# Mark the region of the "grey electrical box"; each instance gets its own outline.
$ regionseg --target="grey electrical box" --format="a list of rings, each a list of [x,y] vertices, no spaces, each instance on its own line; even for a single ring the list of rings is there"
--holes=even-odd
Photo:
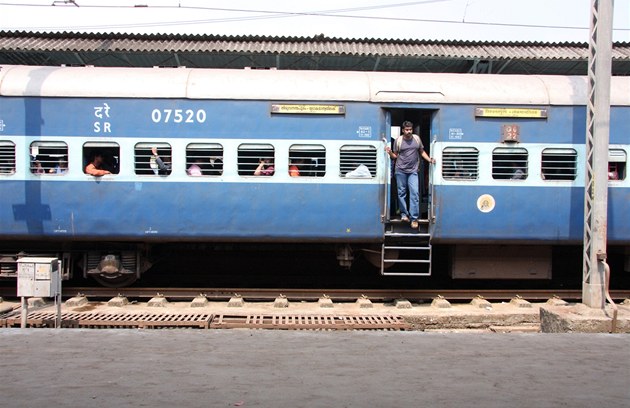
[[[56,297],[59,293],[60,282],[59,267],[60,263],[57,258],[49,257],[25,257],[17,260],[18,268],[17,267],[18,280],[17,297]]]

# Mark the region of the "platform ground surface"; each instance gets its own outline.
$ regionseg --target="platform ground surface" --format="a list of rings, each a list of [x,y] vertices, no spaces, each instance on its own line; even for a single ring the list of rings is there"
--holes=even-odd
[[[431,407],[630,407],[630,336],[605,334],[493,334],[410,332],[333,332],[240,330],[34,329],[0,329],[3,379],[0,384],[3,407],[47,406],[54,407],[167,407]]]

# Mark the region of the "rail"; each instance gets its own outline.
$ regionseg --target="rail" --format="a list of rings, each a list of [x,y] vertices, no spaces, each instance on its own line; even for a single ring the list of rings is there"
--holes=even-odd
[[[79,293],[92,298],[105,298],[114,297],[120,294],[129,298],[141,299],[154,297],[158,293],[170,299],[190,300],[201,294],[205,295],[209,300],[228,300],[236,294],[249,300],[270,300],[282,295],[292,300],[314,301],[325,295],[336,301],[354,301],[363,296],[375,301],[385,301],[399,299],[405,299],[417,301],[429,301],[439,296],[443,297],[451,301],[470,301],[473,297],[481,296],[486,299],[498,301],[511,299],[518,296],[524,299],[532,301],[545,301],[555,296],[567,300],[581,300],[582,290],[556,289],[487,289],[475,290],[467,289],[463,290],[449,289],[321,289],[263,288],[168,288],[164,287],[124,288],[115,289],[100,287],[63,287],[63,297],[67,298],[75,296]],[[630,290],[611,290],[610,294],[613,299],[622,300],[630,297]],[[0,288],[0,292],[5,298],[16,297],[16,288]]]

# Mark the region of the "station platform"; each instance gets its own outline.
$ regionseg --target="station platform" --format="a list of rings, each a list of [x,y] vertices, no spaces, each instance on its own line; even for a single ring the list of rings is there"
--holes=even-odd
[[[420,407],[624,407],[630,403],[630,336],[618,334],[544,334],[540,333],[474,334],[409,331],[337,331],[221,330],[22,329],[0,328],[3,380],[0,385],[3,407],[43,406],[108,408],[121,406],[154,407]]]

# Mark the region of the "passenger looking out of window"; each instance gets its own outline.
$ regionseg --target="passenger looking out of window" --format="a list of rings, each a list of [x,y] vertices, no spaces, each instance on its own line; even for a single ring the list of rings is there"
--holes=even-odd
[[[35,160],[34,163],[33,171],[31,171],[35,174],[44,174],[45,172],[45,171],[40,161],[39,160]]]
[[[516,162],[512,162],[511,166],[513,171],[511,176],[510,179],[513,180],[521,180],[525,179],[525,172],[520,168]]]
[[[209,160],[209,165],[207,169],[206,174],[211,175],[222,175],[223,165],[222,157],[210,157]]]
[[[56,166],[48,171],[50,172],[48,173],[57,174],[65,174],[68,170],[68,164],[66,160],[64,159],[60,159]]]
[[[197,158],[194,162],[195,163],[191,164],[187,170],[187,174],[194,177],[202,176],[203,175],[202,170],[200,166],[201,162],[201,160]]]
[[[272,161],[267,159],[260,159],[259,163],[257,167],[254,172],[255,177],[256,176],[272,176],[274,173],[275,169]]]
[[[166,175],[170,174],[172,165],[171,167],[170,161],[168,156],[162,159],[159,155],[156,147],[152,147],[151,152],[152,150],[152,158],[157,166],[158,173],[156,174],[162,175]]]
[[[517,168],[514,172],[511,178],[511,180],[521,180],[525,178],[524,173],[522,170]]]
[[[395,139],[393,151],[388,145],[385,149],[390,158],[396,160],[395,165],[395,176],[397,184],[397,190],[399,206],[401,214],[401,221],[408,222],[411,218],[411,228],[418,229],[419,209],[419,185],[420,157],[430,163],[436,163],[425,151],[420,136],[413,134],[413,125],[409,120],[402,123],[402,134]],[[409,196],[409,210],[406,202]]]
[[[304,160],[300,159],[297,159],[293,161],[293,162],[289,167],[289,175],[292,177],[299,177],[300,173],[299,166],[304,164]]]
[[[611,163],[609,164],[608,175],[608,180],[619,180],[619,171],[618,171],[616,163]]]
[[[87,165],[85,169],[85,173],[94,176],[98,177],[109,174],[113,174],[108,170],[101,169],[104,162],[102,153],[95,153],[92,161]]]

